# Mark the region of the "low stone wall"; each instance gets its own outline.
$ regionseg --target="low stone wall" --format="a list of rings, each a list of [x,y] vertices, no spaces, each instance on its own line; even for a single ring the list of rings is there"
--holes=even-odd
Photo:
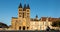
[[[26,30],[0,30],[0,32],[47,32],[49,31],[40,30],[42,31],[34,30],[36,31],[28,30],[30,31]],[[60,32],[60,31],[54,30],[52,30],[50,31],[48,32]]]

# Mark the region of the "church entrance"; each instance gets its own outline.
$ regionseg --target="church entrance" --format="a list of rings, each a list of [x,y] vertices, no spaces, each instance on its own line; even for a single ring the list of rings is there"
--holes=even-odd
[[[20,25],[19,30],[21,30],[21,26]]]
[[[23,30],[25,30],[25,26],[23,26]]]

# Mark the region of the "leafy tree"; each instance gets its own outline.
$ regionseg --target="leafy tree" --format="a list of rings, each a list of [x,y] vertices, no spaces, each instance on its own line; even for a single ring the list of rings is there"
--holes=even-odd
[[[1,23],[0,21],[0,28],[8,28],[7,24]]]
[[[60,21],[59,20],[57,21],[53,21],[52,24],[53,27],[60,27]]]

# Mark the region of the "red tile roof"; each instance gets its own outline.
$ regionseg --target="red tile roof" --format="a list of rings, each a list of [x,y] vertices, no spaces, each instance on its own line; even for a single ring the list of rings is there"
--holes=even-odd
[[[52,17],[48,18],[48,21],[55,21],[60,20],[60,18],[50,18]],[[46,21],[47,17],[41,17],[42,21]]]
[[[47,18],[46,17],[42,17],[42,21],[46,21]]]

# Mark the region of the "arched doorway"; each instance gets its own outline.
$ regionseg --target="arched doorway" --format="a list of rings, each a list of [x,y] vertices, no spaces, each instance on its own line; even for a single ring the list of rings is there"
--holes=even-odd
[[[23,30],[25,30],[25,26],[23,26]]]
[[[21,26],[20,25],[19,30],[21,30]]]

